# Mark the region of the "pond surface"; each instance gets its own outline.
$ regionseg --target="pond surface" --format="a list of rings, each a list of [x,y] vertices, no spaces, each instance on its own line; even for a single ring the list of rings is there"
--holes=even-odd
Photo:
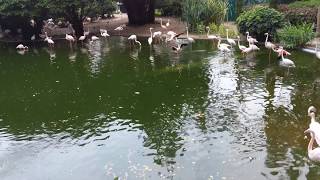
[[[225,58],[207,41],[199,41],[177,54],[164,45],[155,45],[150,49],[145,39],[141,49],[129,47],[125,38],[114,37],[108,40],[97,41],[90,45],[80,45],[72,50],[63,41],[57,44],[53,51],[48,49],[45,44],[39,47],[31,47],[28,53],[21,55],[16,52],[14,46],[1,45],[0,52],[0,176],[2,180],[35,180],[54,179],[65,180],[112,179],[116,177],[123,179],[224,179],[317,179],[320,175],[320,167],[307,159],[307,141],[304,137],[303,131],[308,128],[309,118],[306,111],[310,104],[320,108],[320,61],[311,55],[300,52],[293,52],[290,58],[294,60],[297,68],[288,70],[279,67],[275,55],[272,55],[270,64],[268,51],[264,50],[245,58],[237,51]]]

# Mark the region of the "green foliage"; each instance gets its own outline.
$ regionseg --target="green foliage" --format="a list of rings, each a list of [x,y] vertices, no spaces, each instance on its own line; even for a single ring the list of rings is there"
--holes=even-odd
[[[166,16],[175,16],[180,17],[182,14],[182,4],[181,0],[164,0],[160,1],[156,1],[156,9],[159,9],[161,11],[161,15]]]
[[[257,7],[241,14],[236,20],[239,28],[239,31],[243,34],[244,34],[248,31],[251,35],[255,37],[259,40],[263,40],[265,36],[264,37],[264,33],[268,32],[269,34],[274,35],[276,32],[276,30],[284,26],[285,24],[284,16],[279,12],[274,9],[266,7],[258,6]]]
[[[204,34],[205,32],[205,28],[206,26],[202,23],[204,22],[201,22],[197,24],[196,27],[195,32],[200,34]]]
[[[212,23],[208,26],[210,29],[210,34],[214,34],[219,35],[223,37],[226,37],[227,36],[226,29],[228,29],[228,27],[226,27],[226,26],[222,24],[218,25],[214,23]],[[229,28],[229,37],[232,38],[236,38],[238,36],[238,32],[234,30]]]
[[[289,5],[280,5],[278,8],[279,11],[283,13],[286,19],[292,24],[297,25],[303,23],[316,23],[317,11],[317,7],[297,7],[293,8],[288,6]]]
[[[295,8],[308,7],[313,7],[320,6],[320,1],[318,0],[303,0],[301,1],[297,1],[289,4],[290,9],[291,8]]]
[[[311,24],[308,24],[304,23],[300,25],[288,25],[278,31],[277,35],[280,42],[282,44],[286,47],[288,48],[292,48],[303,47],[306,43],[310,41],[315,37],[315,33],[313,32],[313,28]]]
[[[205,25],[209,25],[207,24],[212,23],[221,24],[222,23],[227,12],[228,6],[228,5],[227,1],[223,0],[196,0],[198,1],[192,0],[183,0],[182,9],[183,16],[182,14],[183,19],[187,21],[192,31],[195,31],[198,23],[199,24],[201,22]]]

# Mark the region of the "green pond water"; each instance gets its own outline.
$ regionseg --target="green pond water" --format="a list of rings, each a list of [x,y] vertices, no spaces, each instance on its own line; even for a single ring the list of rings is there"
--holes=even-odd
[[[118,177],[122,179],[231,179],[240,180],[275,179],[320,179],[320,166],[307,159],[307,147],[308,139],[304,139],[303,131],[308,128],[309,120],[306,109],[312,104],[320,109],[320,61],[312,55],[296,51],[288,58],[295,61],[297,68],[288,70],[279,66],[273,53],[269,64],[269,52],[265,50],[244,57],[237,51],[224,58],[209,41],[198,41],[178,54],[173,52],[165,45],[155,45],[151,49],[144,39],[141,48],[133,48],[128,45],[126,38],[114,37],[108,40],[97,41],[92,44],[79,45],[71,50],[66,42],[58,42],[53,50],[49,50],[45,44],[35,47],[31,45],[30,51],[23,55],[16,52],[15,45],[1,44],[0,51],[0,180],[103,180]]]

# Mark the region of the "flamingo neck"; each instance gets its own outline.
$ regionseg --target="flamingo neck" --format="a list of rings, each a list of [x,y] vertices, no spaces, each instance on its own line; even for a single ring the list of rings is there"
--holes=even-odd
[[[269,34],[267,34],[265,42],[266,44],[268,42],[268,38]]]
[[[151,36],[150,35],[151,39],[153,35],[152,30],[151,28],[150,30]]]
[[[189,33],[187,28],[187,38],[189,38]]]
[[[238,45],[240,48],[240,39],[238,39]]]
[[[209,36],[210,28],[208,28],[207,34],[207,38]]]
[[[310,134],[311,134],[311,138],[308,145],[308,152],[312,151],[313,150],[313,146],[314,140],[315,135],[313,131],[311,131]]]
[[[313,111],[310,115],[311,119],[311,122],[315,122],[316,121],[315,118],[315,113]]]
[[[228,29],[227,32],[227,39],[229,39],[228,36]]]
[[[217,43],[218,49],[220,47],[221,39],[219,39],[218,44]]]
[[[162,27],[163,23],[162,25],[162,19],[160,19],[161,25]]]

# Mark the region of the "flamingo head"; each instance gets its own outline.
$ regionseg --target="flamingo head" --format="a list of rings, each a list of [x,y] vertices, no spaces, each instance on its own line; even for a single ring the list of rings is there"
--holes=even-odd
[[[304,131],[305,134],[309,133],[312,134],[310,133],[314,134],[314,131],[310,130],[312,129],[308,129]]]
[[[308,109],[308,116],[310,116],[313,112],[315,114],[317,110],[314,106],[310,106]]]
[[[247,30],[246,34],[249,35],[249,32]]]
[[[237,37],[240,41],[240,36],[238,36]]]
[[[209,26],[206,26],[207,31],[209,28],[210,30]]]

